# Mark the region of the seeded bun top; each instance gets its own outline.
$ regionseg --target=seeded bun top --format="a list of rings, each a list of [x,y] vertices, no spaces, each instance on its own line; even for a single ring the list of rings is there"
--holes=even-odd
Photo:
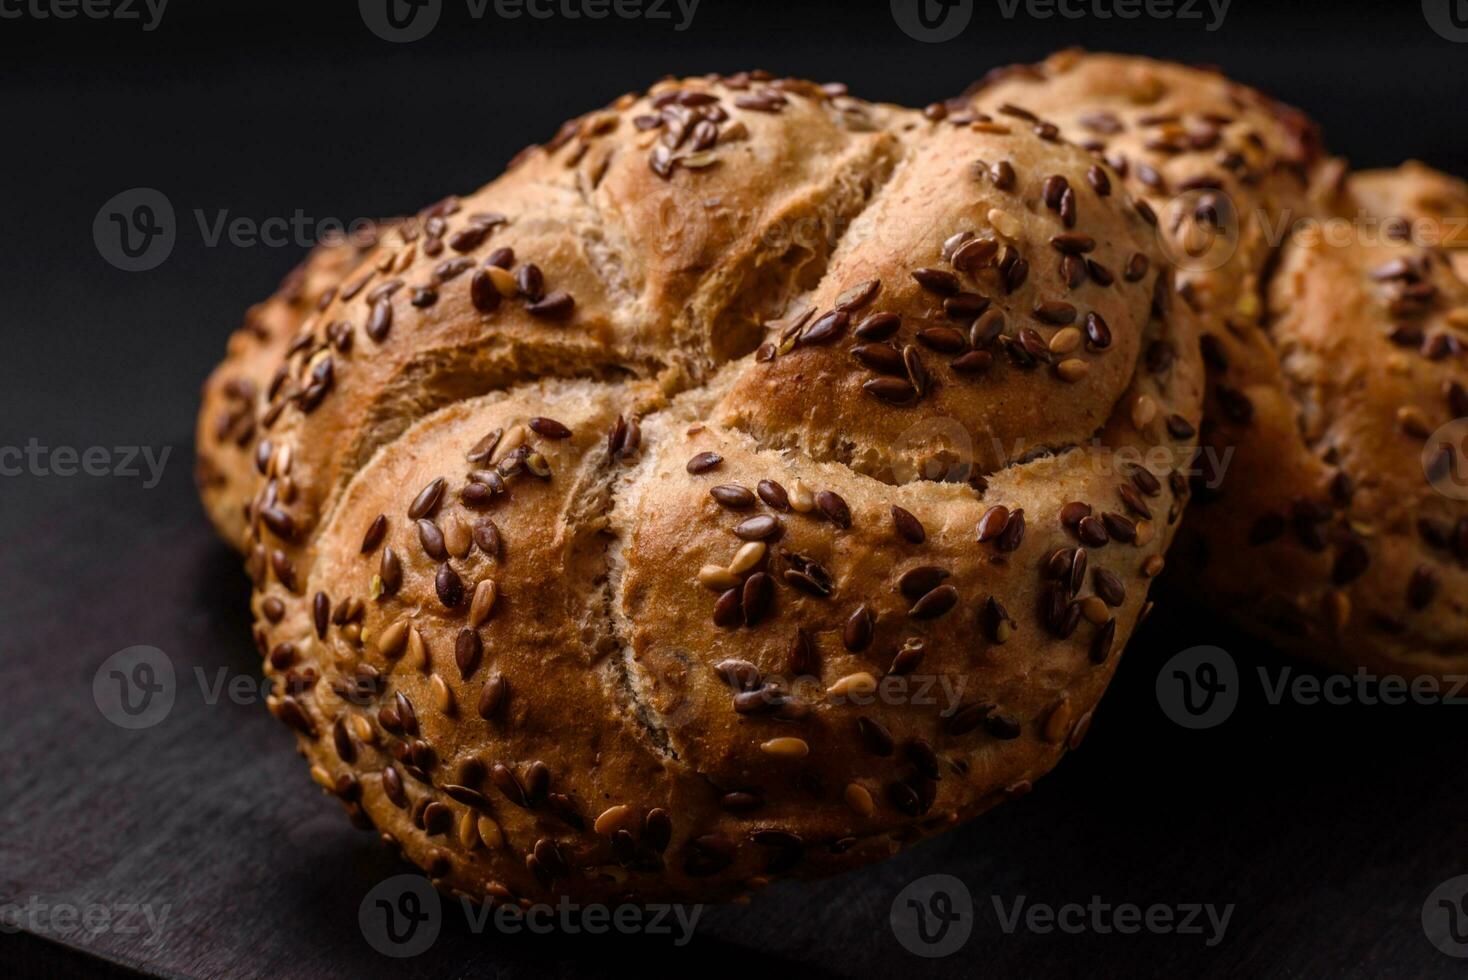
[[[258,482],[256,457],[262,416],[274,399],[273,384],[284,379],[284,359],[304,320],[357,265],[376,241],[377,227],[368,225],[349,238],[341,237],[320,243],[283,281],[273,296],[247,310],[243,325],[230,336],[227,354],[204,384],[196,429],[196,481],[205,510],[220,536],[236,549],[244,547],[247,509]]]
[[[1468,663],[1468,493],[1462,448],[1468,411],[1468,377],[1461,360],[1468,319],[1468,285],[1454,272],[1450,253],[1431,244],[1454,217],[1442,210],[1414,211],[1425,172],[1416,164],[1391,177],[1379,171],[1353,179],[1320,205],[1326,226],[1302,228],[1284,247],[1268,289],[1266,329],[1278,348],[1286,384],[1280,389],[1251,382],[1230,365],[1218,369],[1241,394],[1220,425],[1237,445],[1221,500],[1198,506],[1180,553],[1206,593],[1288,648],[1335,664],[1410,675],[1461,672]]]
[[[1432,431],[1468,408],[1460,360],[1463,286],[1451,268],[1467,243],[1468,187],[1419,164],[1347,177],[1343,163],[1322,156],[1313,126],[1301,114],[1217,74],[1133,57],[1064,52],[1039,65],[998,71],[971,95],[980,108],[1033,114],[1123,170],[1127,186],[1158,210],[1162,246],[1175,267],[1180,299],[1200,316],[1209,387],[1197,495],[1175,548],[1169,582],[1283,646],[1331,664],[1409,673],[1461,670],[1465,636],[1461,562],[1468,558],[1468,524],[1459,495],[1438,493],[1457,458]]]
[[[1191,457],[1200,418],[1201,370],[1194,313],[1172,295],[1150,220],[1106,164],[1011,119],[933,107],[923,113],[863,103],[836,87],[749,74],[665,82],[572,122],[479,193],[442,202],[392,232],[306,324],[273,397],[265,475],[252,502],[248,566],[275,714],[298,731],[315,778],[447,887],[503,901],[551,896],[723,899],[787,872],[822,874],[874,859],[1025,790],[1079,740],[1137,621],[1188,492],[1178,468]]]
[[[1351,196],[1366,217],[1398,222],[1412,241],[1445,249],[1459,276],[1468,280],[1468,182],[1433,169],[1418,161],[1408,161],[1398,168],[1366,171],[1351,175]]]

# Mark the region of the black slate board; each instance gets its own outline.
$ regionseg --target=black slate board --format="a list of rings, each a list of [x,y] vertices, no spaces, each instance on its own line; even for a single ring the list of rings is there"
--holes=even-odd
[[[233,554],[212,538],[196,508],[182,457],[153,491],[120,481],[34,480],[6,485],[0,582],[7,609],[0,689],[7,691],[4,828],[0,838],[0,893],[7,903],[35,897],[49,905],[147,903],[168,913],[158,942],[122,934],[68,935],[43,923],[29,930],[90,954],[166,976],[303,977],[584,975],[631,963],[687,969],[714,965],[868,976],[915,970],[936,975],[1115,976],[1186,973],[1194,976],[1453,975],[1463,966],[1431,946],[1420,924],[1422,903],[1437,884],[1468,869],[1457,831],[1468,793],[1462,758],[1463,708],[1270,705],[1252,672],[1273,657],[1187,608],[1163,609],[1134,644],[1086,743],[1030,795],[882,865],[830,881],[774,887],[746,907],[705,908],[691,942],[676,947],[667,936],[475,936],[457,907],[446,906],[441,934],[428,953],[402,962],[375,953],[358,929],[358,903],[377,882],[406,870],[368,834],[354,830],[310,781],[287,733],[260,704],[208,703],[194,673],[259,678],[243,612],[247,587]],[[1202,936],[1003,933],[992,903],[1022,895],[1034,902],[1236,903],[1224,940],[1211,948]],[[1171,654],[1199,643],[1222,643],[1245,675],[1239,709],[1219,728],[1189,732],[1164,717],[1153,692],[1157,669]],[[107,722],[92,699],[93,673],[112,652],[138,643],[159,647],[176,665],[178,691],[172,712],[156,727],[130,733]],[[919,960],[900,946],[887,920],[894,897],[908,882],[936,872],[959,876],[975,898],[973,933],[959,955]]]

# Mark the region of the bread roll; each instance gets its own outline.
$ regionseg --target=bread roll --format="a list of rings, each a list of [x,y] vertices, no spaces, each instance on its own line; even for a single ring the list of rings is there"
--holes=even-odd
[[[446,888],[491,901],[732,898],[784,874],[826,874],[879,858],[1025,790],[1080,741],[1146,600],[1184,505],[1202,402],[1196,314],[1176,301],[1146,210],[1104,162],[1014,119],[867,104],[834,87],[756,74],[667,81],[573,121],[478,193],[441,202],[393,231],[304,326],[263,424],[273,450],[252,502],[247,565],[275,714],[295,729],[317,780]]]

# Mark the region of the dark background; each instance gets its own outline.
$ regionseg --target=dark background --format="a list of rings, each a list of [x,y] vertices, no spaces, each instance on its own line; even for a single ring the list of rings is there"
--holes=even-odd
[[[1250,676],[1274,657],[1190,609],[1166,606],[1136,641],[1085,748],[1028,797],[878,868],[809,886],[782,886],[748,907],[709,909],[687,948],[654,938],[470,936],[454,916],[431,952],[402,964],[374,954],[356,929],[357,902],[377,880],[405,870],[314,792],[284,730],[259,705],[203,704],[192,668],[257,676],[245,611],[247,588],[233,555],[213,540],[192,496],[191,428],[199,386],[245,306],[269,292],[303,248],[207,246],[192,214],[340,219],[401,213],[489,180],[524,143],[549,137],[560,121],[665,75],[755,68],[847,83],[858,96],[918,105],[958,92],[989,68],[1076,44],[1210,63],[1314,114],[1333,149],[1362,167],[1415,158],[1468,174],[1461,124],[1468,49],[1433,32],[1416,0],[1361,4],[1234,0],[1218,31],[1197,20],[1005,19],[996,0],[976,0],[972,23],[955,41],[921,44],[897,29],[886,2],[702,0],[687,31],[667,21],[470,20],[453,0],[428,40],[393,46],[368,33],[352,0],[171,2],[156,31],[121,21],[0,19],[0,366],[0,445],[173,447],[159,487],[126,478],[0,477],[0,900],[170,905],[162,943],[125,935],[0,934],[0,961],[30,974],[89,975],[103,968],[78,948],[161,974],[197,976],[560,976],[621,969],[796,970],[809,975],[1090,975],[1448,976],[1463,969],[1423,938],[1421,903],[1438,882],[1468,870],[1461,826],[1468,803],[1461,707],[1270,706]],[[1237,904],[1225,941],[1211,949],[1198,937],[1002,934],[988,898],[1084,903],[1095,893],[1112,902]],[[1198,642],[1227,646],[1247,676],[1240,710],[1218,730],[1189,733],[1162,716],[1151,687],[1163,660]],[[164,648],[181,673],[180,701],[163,725],[127,733],[102,720],[90,698],[92,672],[112,652],[137,643]],[[939,871],[960,876],[974,895],[978,924],[962,953],[932,962],[905,953],[886,924],[889,904],[906,882]],[[159,269],[127,274],[103,262],[92,240],[92,219],[107,198],[138,185],[161,189],[179,214],[178,246]]]

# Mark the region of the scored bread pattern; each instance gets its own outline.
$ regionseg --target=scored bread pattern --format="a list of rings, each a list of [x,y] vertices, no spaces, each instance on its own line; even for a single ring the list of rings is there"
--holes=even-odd
[[[244,547],[274,713],[296,730],[316,780],[448,889],[505,902],[547,895],[728,898],[785,873],[821,874],[876,859],[1023,791],[1083,737],[1182,513],[1202,406],[1196,311],[1177,297],[1148,205],[1130,195],[1120,174],[1043,121],[940,104],[921,112],[861,102],[841,89],[755,73],[665,82],[572,122],[479,193],[445,200],[393,228],[301,324],[259,421]]]
[[[970,94],[980,108],[1010,102],[1042,115],[1107,159],[1168,222],[1180,296],[1200,313],[1209,391],[1196,495],[1171,556],[1170,582],[1280,646],[1333,665],[1409,676],[1461,671],[1468,644],[1468,496],[1457,483],[1464,438],[1447,423],[1468,416],[1468,389],[1461,359],[1468,320],[1468,286],[1464,282],[1468,185],[1419,165],[1355,174],[1321,153],[1318,134],[1301,115],[1211,73],[1134,58],[1061,53],[1038,65],[1000,71]]]

